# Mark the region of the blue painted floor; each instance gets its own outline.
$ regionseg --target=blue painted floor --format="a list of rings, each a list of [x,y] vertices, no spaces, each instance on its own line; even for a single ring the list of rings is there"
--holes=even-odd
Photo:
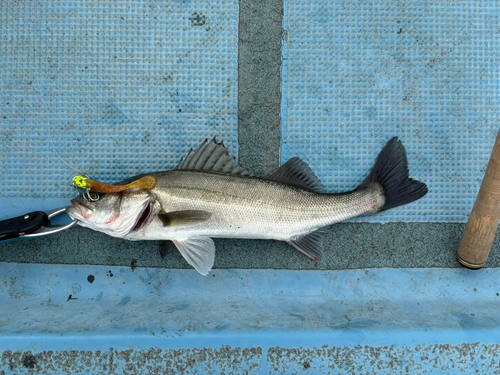
[[[0,361],[0,370],[9,373],[29,373],[29,363],[36,369],[47,369],[49,359],[54,373],[74,372],[76,368],[83,372],[132,373],[141,360],[161,372],[185,367],[186,373],[218,373],[235,370],[251,373],[346,373],[380,373],[396,367],[396,373],[423,372],[450,374],[477,368],[482,373],[488,373],[489,366],[500,361],[499,303],[500,273],[497,269],[473,271],[462,269],[368,269],[341,271],[218,270],[205,277],[192,270],[131,269],[122,267],[5,264],[0,264],[0,351],[5,352]],[[62,361],[70,349],[74,351],[71,361]],[[105,368],[112,356],[115,362],[111,368]],[[148,359],[147,352],[156,356]],[[108,358],[103,364],[101,355]],[[188,360],[195,353],[196,360]],[[487,360],[479,359],[486,354]]]

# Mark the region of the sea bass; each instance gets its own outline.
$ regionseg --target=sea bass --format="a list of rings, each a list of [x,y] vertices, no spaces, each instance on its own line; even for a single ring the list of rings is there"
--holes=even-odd
[[[424,196],[428,190],[424,183],[410,179],[405,148],[398,138],[391,139],[380,153],[370,174],[358,188],[348,193],[328,194],[323,192],[321,183],[312,170],[299,158],[291,158],[275,172],[264,178],[254,177],[230,156],[226,147],[214,140],[205,140],[196,152],[191,151],[174,170],[150,173],[157,181],[153,189],[131,189],[116,193],[101,194],[97,201],[90,201],[82,196],[73,199],[67,210],[68,215],[77,220],[79,225],[116,237],[132,240],[172,240],[187,262],[204,276],[210,271],[214,263],[215,247],[211,237],[262,239],[273,239],[287,242],[312,259],[321,257],[323,250],[322,241],[325,227],[357,216],[375,214],[382,211],[412,202]],[[145,175],[139,175],[116,185],[124,185]]]

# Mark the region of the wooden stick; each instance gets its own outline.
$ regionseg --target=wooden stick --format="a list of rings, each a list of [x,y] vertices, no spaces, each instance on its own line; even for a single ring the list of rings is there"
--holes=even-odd
[[[475,203],[464,232],[457,251],[457,259],[463,265],[469,268],[477,269],[482,267],[486,262],[492,246],[500,219],[500,131],[497,136],[491,156]]]

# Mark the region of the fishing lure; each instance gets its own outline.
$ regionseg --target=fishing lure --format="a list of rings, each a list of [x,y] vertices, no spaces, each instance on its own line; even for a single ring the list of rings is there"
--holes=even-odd
[[[141,189],[153,189],[156,185],[156,179],[152,176],[145,176],[139,179],[124,185],[113,185],[94,180],[86,176],[78,175],[72,179],[73,186],[86,190],[84,197],[90,201],[97,201],[100,195],[96,194],[92,195],[91,193],[117,193],[134,188]]]

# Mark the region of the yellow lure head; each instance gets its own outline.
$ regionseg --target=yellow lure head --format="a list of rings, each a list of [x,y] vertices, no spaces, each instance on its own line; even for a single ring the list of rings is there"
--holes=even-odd
[[[72,180],[72,181],[76,187],[83,189],[88,189],[87,178],[83,176],[75,176]]]

